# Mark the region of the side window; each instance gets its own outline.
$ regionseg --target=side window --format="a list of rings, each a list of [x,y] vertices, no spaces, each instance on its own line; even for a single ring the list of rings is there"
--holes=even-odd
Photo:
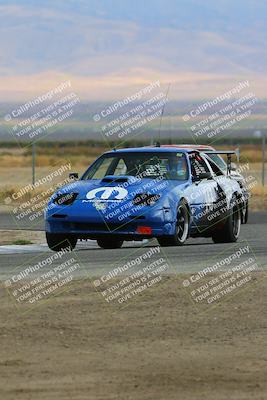
[[[194,154],[190,154],[190,159],[192,174],[193,177],[197,177],[201,174],[204,173],[208,173],[209,171],[208,167],[204,159],[198,154],[192,153]]]

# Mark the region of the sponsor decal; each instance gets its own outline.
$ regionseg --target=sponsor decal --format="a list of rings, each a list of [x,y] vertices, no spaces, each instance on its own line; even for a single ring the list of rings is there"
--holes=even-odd
[[[123,200],[128,195],[128,191],[124,188],[117,186],[119,187],[102,187],[94,189],[88,192],[86,196],[87,200],[92,201],[96,199],[101,200]]]

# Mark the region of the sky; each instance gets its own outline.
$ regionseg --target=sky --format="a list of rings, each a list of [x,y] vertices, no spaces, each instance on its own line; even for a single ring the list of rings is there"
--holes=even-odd
[[[70,78],[74,89],[84,100],[109,100],[127,95],[149,83],[158,80],[164,85],[171,84],[170,97],[174,99],[191,99],[208,98],[230,90],[238,81],[249,80],[258,97],[265,97],[267,62],[267,0],[94,0],[30,0],[0,1],[0,88],[1,98],[8,101],[26,99],[57,86],[60,82]]]

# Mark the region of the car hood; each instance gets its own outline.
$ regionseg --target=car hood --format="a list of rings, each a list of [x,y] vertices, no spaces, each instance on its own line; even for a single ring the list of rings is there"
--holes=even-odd
[[[189,183],[184,181],[156,179],[139,179],[129,176],[122,176],[118,177],[112,176],[107,176],[101,180],[81,180],[72,182],[62,187],[52,196],[51,201],[60,194],[73,192],[77,193],[76,200],[98,201],[123,201],[130,200],[140,193],[159,194],[163,197],[168,194],[183,190],[184,187],[188,187]]]

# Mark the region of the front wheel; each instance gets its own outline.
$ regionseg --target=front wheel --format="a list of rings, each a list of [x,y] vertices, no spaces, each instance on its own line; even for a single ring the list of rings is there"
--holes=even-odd
[[[175,231],[174,235],[167,236],[163,236],[158,238],[157,239],[160,245],[160,246],[164,247],[169,246],[182,246],[185,242],[188,237],[189,233],[189,212],[187,207],[185,203],[182,202],[179,206],[177,212],[177,217]]]
[[[51,250],[58,252],[64,249],[70,248],[71,252],[74,249],[77,243],[77,238],[74,237],[69,235],[53,233],[46,232],[46,238],[48,246]]]
[[[123,240],[114,239],[108,238],[104,238],[102,239],[98,239],[97,242],[99,246],[100,247],[104,249],[117,249],[122,247],[123,241]]]
[[[238,238],[240,233],[241,221],[241,212],[240,208],[237,206],[232,209],[232,211],[230,214],[227,218],[225,223],[222,229],[219,229],[213,233],[212,238],[215,244],[216,243],[225,243],[236,242]]]

